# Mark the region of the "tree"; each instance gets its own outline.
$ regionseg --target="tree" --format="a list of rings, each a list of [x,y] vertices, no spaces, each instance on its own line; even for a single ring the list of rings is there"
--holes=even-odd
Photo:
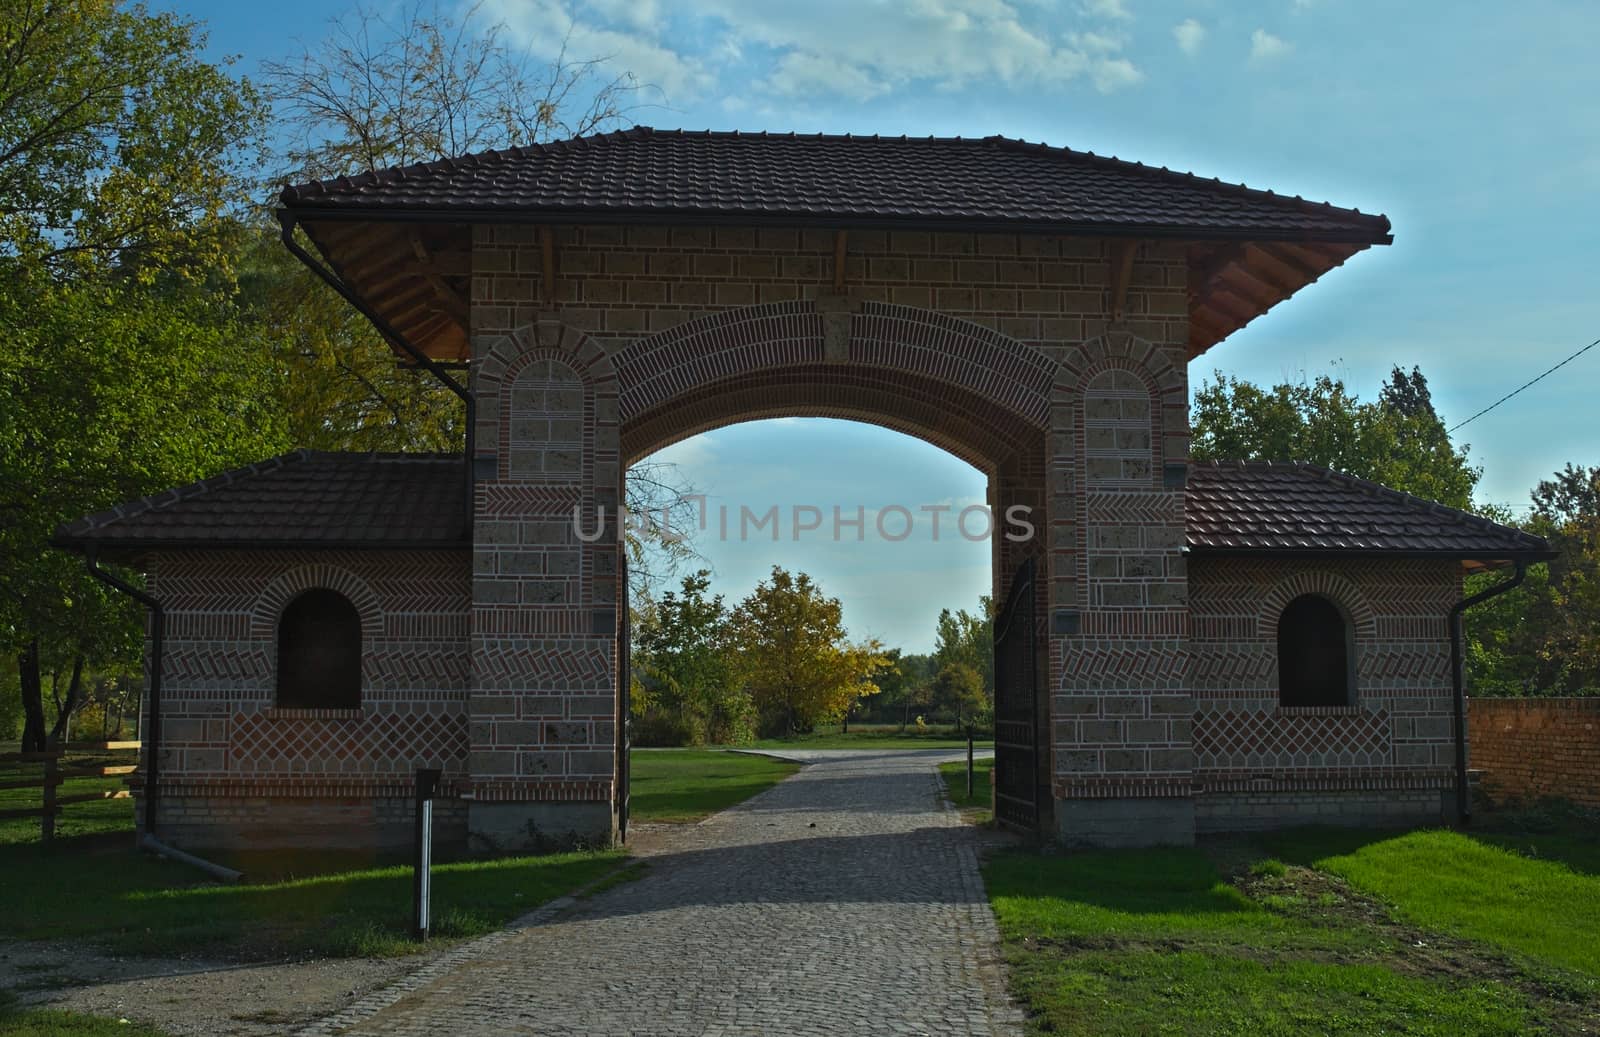
[[[754,707],[740,680],[729,615],[720,595],[709,595],[709,573],[702,570],[682,578],[680,591],[668,591],[639,617],[634,634],[633,672],[636,686],[632,712],[640,721],[640,742],[651,744],[719,744],[747,742],[754,733]]]
[[[762,734],[796,734],[842,717],[856,700],[878,692],[872,678],[884,660],[877,641],[850,642],[843,627],[841,602],[825,596],[806,573],[792,574],[776,565],[734,612],[733,622],[745,679],[758,713]]]
[[[35,749],[60,732],[83,698],[84,683],[98,664],[126,663],[138,656],[141,610],[88,576],[81,559],[48,546],[57,524],[279,452],[286,447],[265,364],[240,347],[236,328],[204,294],[177,288],[163,296],[135,283],[89,284],[0,296],[0,474],[0,643],[18,656],[26,745]],[[53,731],[46,731],[41,683],[49,675],[69,675]]]
[[[1530,531],[1547,538],[1558,557],[1548,563],[1531,566],[1523,584],[1467,613],[1467,661],[1474,695],[1600,695],[1600,468],[1569,464],[1551,479],[1541,481],[1531,493],[1533,508],[1524,524]],[[1469,577],[1469,594],[1505,578],[1502,573]]]
[[[327,37],[286,59],[262,64],[268,94],[291,142],[276,162],[279,183],[344,176],[593,132],[616,124],[631,108],[639,89],[629,73],[606,80],[599,59],[569,60],[563,51],[552,65],[539,66],[513,44],[505,24],[486,21],[481,2],[456,13],[432,0],[404,5],[392,16],[367,5],[331,22]],[[283,374],[281,404],[297,444],[327,449],[460,450],[465,436],[459,400],[430,377],[398,368],[393,352],[369,323],[285,252],[272,233],[253,245],[244,284],[245,304],[273,349],[274,360]],[[679,535],[693,531],[691,492],[669,465],[644,461],[628,471],[625,504],[634,515],[670,513]],[[632,590],[642,596],[697,556],[687,540],[668,536],[658,524],[630,526],[627,541]]]
[[[471,4],[458,17],[437,3],[418,0],[391,19],[372,6],[358,5],[350,15],[331,21],[329,36],[286,60],[263,62],[263,70],[280,120],[296,137],[284,157],[283,179],[322,179],[590,133],[618,122],[628,112],[639,89],[630,73],[606,81],[599,74],[603,59],[568,60],[564,50],[550,67],[535,67],[528,53],[511,45],[506,25],[482,21],[482,2]]]
[[[400,367],[393,352],[360,313],[295,259],[283,246],[276,230],[256,229],[246,235],[241,248],[238,303],[242,329],[259,345],[263,360],[277,375],[275,405],[283,416],[290,440],[297,446],[323,450],[460,450],[464,442],[463,414],[456,397],[434,378]]]
[[[229,215],[249,193],[238,189],[251,175],[267,112],[254,88],[200,56],[205,39],[194,20],[107,0],[12,0],[0,29],[0,251],[12,266],[49,279],[118,270],[148,280],[175,269],[195,280],[228,261]]]
[[[16,658],[26,749],[38,749],[65,730],[100,664],[124,664],[138,653],[139,610],[86,576],[80,561],[48,546],[56,524],[281,449],[277,420],[262,402],[273,395],[231,316],[232,254],[239,203],[250,197],[265,109],[251,85],[198,56],[205,39],[192,20],[101,0],[22,1],[8,6],[0,34],[0,648]],[[47,726],[42,693],[48,676],[56,706],[54,727]]]
[[[974,668],[962,662],[952,662],[943,666],[935,677],[931,691],[933,709],[955,717],[958,725],[983,722],[991,710],[989,698],[985,695],[980,675]]]
[[[1457,508],[1469,509],[1481,470],[1469,464],[1467,448],[1455,448],[1433,407],[1426,380],[1417,368],[1409,375],[1395,367],[1377,403],[1362,403],[1339,379],[1324,375],[1310,382],[1282,383],[1268,389],[1218,373],[1196,391],[1192,413],[1193,439],[1192,456],[1196,459],[1296,461],[1315,463]]]
[[[980,597],[977,614],[972,614],[963,609],[953,613],[948,609],[941,610],[937,621],[933,665],[936,672],[953,663],[966,665],[979,675],[981,687],[988,698],[992,700],[994,679],[992,598],[987,595]]]
[[[394,19],[366,5],[331,23],[328,36],[289,59],[262,63],[269,96],[290,142],[276,162],[279,183],[338,177],[540,141],[572,132],[588,132],[617,120],[632,89],[631,78],[595,83],[596,62],[560,62],[540,70],[509,43],[504,25],[483,23],[480,3],[458,16],[420,1],[402,9]],[[273,232],[250,242],[244,304],[274,348],[274,360],[285,374],[282,404],[298,444],[326,449],[459,450],[465,437],[459,400],[432,378],[398,368],[392,349],[368,322],[284,250]],[[569,108],[588,89],[588,103],[574,115]]]

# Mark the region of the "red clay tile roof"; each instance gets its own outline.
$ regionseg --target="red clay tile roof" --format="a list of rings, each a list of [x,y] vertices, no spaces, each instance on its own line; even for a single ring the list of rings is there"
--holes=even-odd
[[[60,527],[55,543],[69,547],[95,546],[118,552],[166,547],[397,547],[456,546],[465,544],[465,476],[459,454],[337,453],[301,450],[119,506]]]
[[[465,547],[463,477],[460,455],[324,453],[302,450],[88,517],[60,529],[56,543],[70,547],[97,547],[121,552],[178,547]],[[1308,464],[1216,462],[1193,465],[1187,485],[1187,544],[1193,553],[1305,555],[1378,554],[1484,560],[1549,557],[1548,545],[1540,538],[1360,479]]]
[[[1187,545],[1194,553],[1305,554],[1371,553],[1480,559],[1551,557],[1547,543],[1541,538],[1365,480],[1306,463],[1222,462],[1193,464],[1187,484]]]
[[[533,221],[666,220],[673,222],[797,223],[839,226],[947,225],[967,229],[1066,231],[1214,239],[1281,240],[1378,244],[1391,241],[1387,218],[1066,148],[1003,138],[887,138],[872,136],[666,131],[637,127],[622,131],[402,167],[285,188],[280,202],[306,220],[324,214],[492,216]]]

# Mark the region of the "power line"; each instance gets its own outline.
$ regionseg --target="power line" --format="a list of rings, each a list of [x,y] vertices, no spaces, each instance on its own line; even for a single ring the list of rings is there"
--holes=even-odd
[[[1600,344],[1600,338],[1590,343],[1537,376],[1446,431],[1451,434],[1512,398]]]

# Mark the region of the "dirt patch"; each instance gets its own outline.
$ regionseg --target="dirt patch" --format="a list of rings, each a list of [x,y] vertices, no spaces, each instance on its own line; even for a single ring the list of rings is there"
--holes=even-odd
[[[355,958],[244,964],[201,959],[163,959],[116,957],[73,942],[0,942],[0,988],[11,988],[23,1003],[44,1005],[144,1023],[182,1037],[220,1035],[251,1037],[283,1034],[340,1010],[367,993],[429,963],[433,952],[396,959]]]
[[[1254,874],[1247,869],[1233,873],[1230,880],[1250,898],[1278,912],[1324,928],[1357,928],[1374,936],[1385,945],[1383,965],[1401,975],[1466,984],[1485,981],[1498,982],[1521,992],[1558,1033],[1593,1034],[1600,1031],[1600,997],[1555,973],[1535,974],[1497,950],[1476,942],[1418,928],[1398,920],[1387,906],[1354,890],[1340,877],[1305,867],[1287,866],[1281,874]],[[1346,963],[1362,959],[1336,952],[1308,954],[1311,959]]]

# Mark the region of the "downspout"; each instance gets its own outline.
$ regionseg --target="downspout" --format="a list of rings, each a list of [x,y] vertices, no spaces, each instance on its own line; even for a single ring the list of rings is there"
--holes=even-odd
[[[144,605],[151,614],[151,635],[150,682],[148,692],[148,723],[144,733],[146,760],[144,790],[144,824],[137,841],[139,848],[196,868],[220,880],[235,883],[243,879],[242,873],[171,847],[155,838],[158,810],[160,753],[161,749],[160,708],[165,616],[162,603],[147,592],[132,586],[100,568],[97,563],[95,550],[91,545],[86,554],[87,570],[91,576]]]
[[[87,570],[92,577],[139,602],[149,610],[151,618],[151,638],[150,681],[148,689],[148,724],[142,735],[146,752],[144,815],[144,836],[153,837],[156,829],[159,791],[159,766],[161,746],[161,702],[164,629],[164,609],[160,601],[148,593],[119,579],[98,567],[95,549],[91,546],[86,555]]]
[[[1453,694],[1453,713],[1458,824],[1467,826],[1471,819],[1470,792],[1468,785],[1466,731],[1466,707],[1464,686],[1463,629],[1463,614],[1468,609],[1513,589],[1523,582],[1526,574],[1527,562],[1518,560],[1514,574],[1510,579],[1494,585],[1453,605],[1449,614]]]
[[[474,490],[473,467],[475,462],[476,400],[472,392],[449,375],[443,367],[420,350],[349,288],[334,271],[303,248],[295,238],[296,217],[289,209],[279,209],[277,213],[281,228],[281,239],[288,250],[360,313],[391,343],[406,353],[418,366],[426,371],[463,402],[465,414],[465,450],[463,483],[464,507],[464,527],[470,536],[474,513]]]

